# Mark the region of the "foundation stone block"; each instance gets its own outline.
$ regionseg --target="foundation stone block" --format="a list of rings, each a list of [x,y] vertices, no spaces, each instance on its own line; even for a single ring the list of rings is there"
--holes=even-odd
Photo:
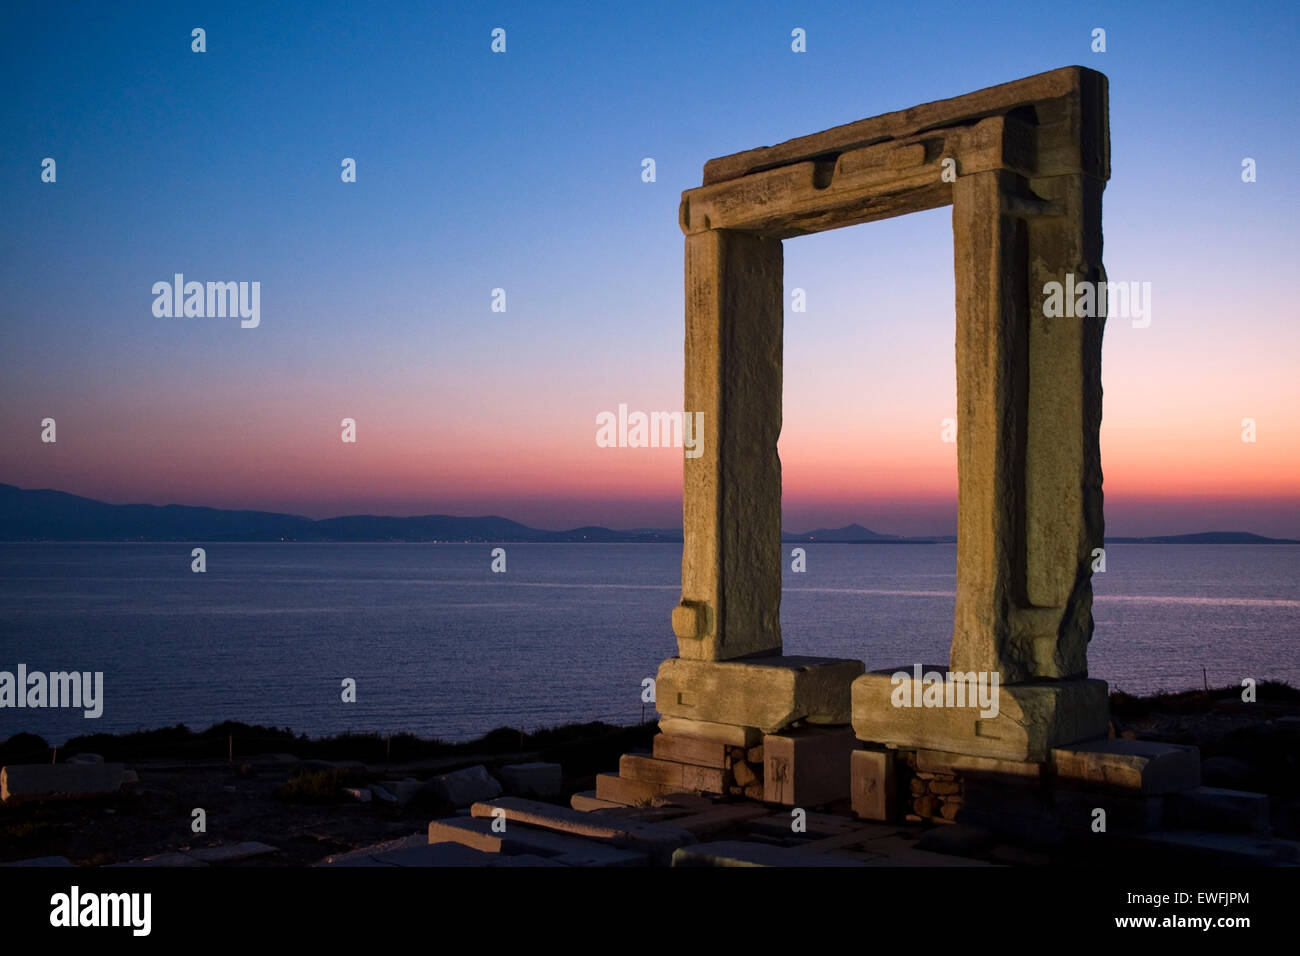
[[[768,734],[779,731],[799,720],[825,725],[848,724],[850,715],[850,684],[865,669],[860,661],[807,657],[766,657],[732,661],[702,661],[672,658],[661,664],[657,679],[657,705],[662,715],[723,724],[756,727]]]

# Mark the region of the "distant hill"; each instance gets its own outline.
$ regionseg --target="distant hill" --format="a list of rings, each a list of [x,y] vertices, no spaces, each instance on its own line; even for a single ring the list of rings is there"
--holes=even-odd
[[[500,516],[465,517],[445,515],[403,517],[356,515],[317,520],[292,514],[173,505],[117,505],[53,490],[26,490],[0,482],[0,541],[166,541],[431,542],[540,542],[681,543],[681,529],[646,529],[616,530],[594,525],[559,531],[536,529]],[[881,534],[857,524],[834,529],[819,529],[802,534],[782,533],[784,543],[833,543],[926,544],[954,542],[954,536],[907,537]],[[1299,544],[1297,540],[1268,538],[1245,532],[1206,532],[1197,534],[1138,538],[1108,538],[1106,543],[1213,544]]]
[[[373,541],[627,542],[682,541],[681,531],[648,529],[622,532],[600,527],[586,527],[563,531],[538,530],[499,516],[466,517],[438,515],[407,517],[357,515],[318,520],[288,514],[170,505],[114,505],[57,491],[23,489],[0,483],[0,541],[313,541],[352,542]]]
[[[1144,543],[1167,544],[1300,544],[1300,540],[1266,537],[1246,532],[1202,532],[1198,533],[1169,536],[1141,537],[1107,537],[1107,543]]]

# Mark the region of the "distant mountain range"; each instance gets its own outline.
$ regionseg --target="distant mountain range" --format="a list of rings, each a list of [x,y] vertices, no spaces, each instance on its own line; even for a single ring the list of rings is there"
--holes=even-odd
[[[498,516],[466,517],[438,515],[403,517],[356,515],[317,520],[281,513],[172,505],[115,505],[54,490],[28,490],[0,483],[0,541],[115,541],[476,542],[549,542],[670,543],[683,541],[681,529],[648,529],[614,530],[596,525],[560,531],[538,529]],[[853,543],[912,544],[952,543],[954,536],[904,537],[877,533],[856,523],[842,528],[820,529],[801,534],[782,533],[784,543]],[[1108,543],[1300,543],[1290,539],[1275,539],[1244,532],[1207,532],[1198,534],[1136,538],[1108,538]]]

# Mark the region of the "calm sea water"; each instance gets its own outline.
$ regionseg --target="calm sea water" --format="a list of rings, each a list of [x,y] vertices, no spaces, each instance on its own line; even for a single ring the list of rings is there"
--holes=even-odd
[[[0,709],[0,739],[21,731],[41,734],[54,744],[81,733],[129,731],[185,723],[196,729],[227,719],[281,726],[316,735],[350,730],[407,731],[451,740],[472,738],[502,724],[526,729],[599,717],[629,724],[642,716],[641,685],[676,648],[668,620],[679,595],[680,545],[507,545],[507,573],[491,574],[489,545],[287,544],[209,545],[206,574],[191,573],[189,544],[0,544],[0,669],[104,671],[104,712],[97,721],[63,710]],[[1204,666],[1212,684],[1277,678],[1300,686],[1300,546],[1115,545],[1107,548],[1107,572],[1094,575],[1096,631],[1089,655],[1091,673],[1133,693],[1200,686]],[[816,545],[807,547],[807,573],[787,573],[781,616],[787,653],[857,658],[874,668],[947,661],[954,601],[955,553],[953,545]],[[357,702],[341,702],[341,680],[357,680]]]

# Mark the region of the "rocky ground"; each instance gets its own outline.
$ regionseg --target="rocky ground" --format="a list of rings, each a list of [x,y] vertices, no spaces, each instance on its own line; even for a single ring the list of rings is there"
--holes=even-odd
[[[260,851],[220,865],[305,866],[361,848],[422,833],[432,819],[453,815],[456,808],[430,787],[411,786],[401,802],[359,801],[346,792],[382,781],[402,780],[424,782],[457,769],[481,765],[492,771],[504,765],[541,761],[561,764],[565,770],[558,802],[567,806],[569,794],[592,788],[595,774],[617,767],[620,754],[648,748],[657,728],[652,722],[628,729],[593,723],[525,734],[504,728],[468,744],[360,735],[314,740],[271,729],[227,723],[197,734],[181,728],[120,736],[99,735],[71,741],[56,754],[38,738],[21,734],[0,745],[0,764],[37,763],[88,753],[128,765],[137,778],[116,794],[92,798],[32,801],[0,806],[0,863],[43,857],[64,857],[78,865],[102,865],[233,844],[264,844]],[[1243,702],[1240,687],[1144,698],[1112,695],[1112,735],[1195,745],[1202,750],[1204,784],[1267,793],[1273,798],[1275,836],[1300,839],[1300,692],[1284,685],[1265,684],[1254,702]],[[192,831],[195,808],[204,810],[207,832]]]

